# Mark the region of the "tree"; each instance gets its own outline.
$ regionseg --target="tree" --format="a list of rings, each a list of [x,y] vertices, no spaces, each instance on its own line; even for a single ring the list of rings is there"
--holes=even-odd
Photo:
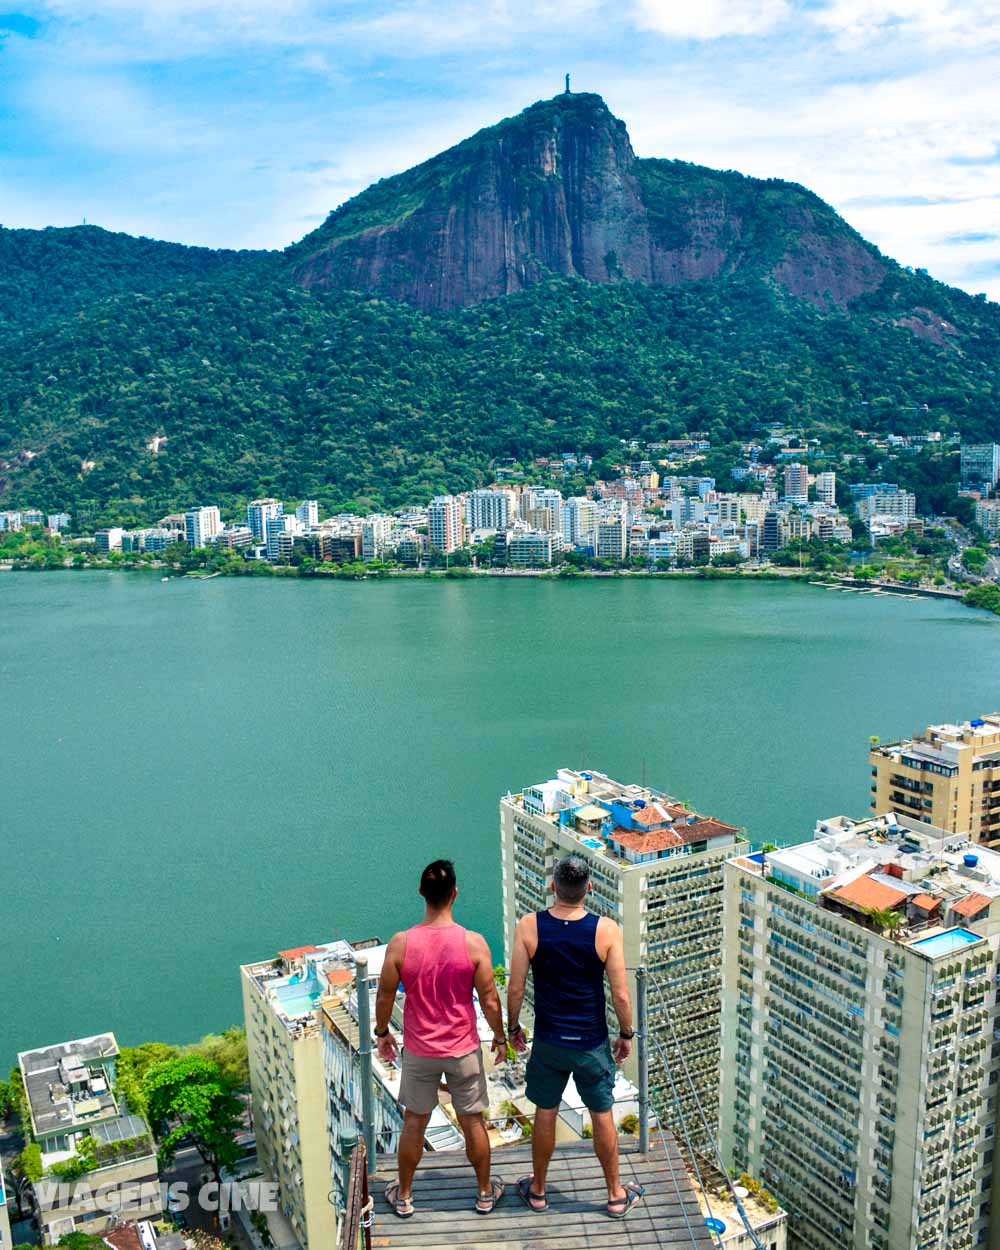
[[[218,1066],[223,1077],[235,1090],[249,1087],[249,1068],[247,1042],[245,1029],[240,1026],[232,1026],[220,1034],[209,1034],[203,1037],[201,1041],[187,1048],[185,1053],[201,1055]]]
[[[122,1049],[116,1064],[116,1078],[118,1090],[128,1106],[130,1113],[147,1116],[146,1097],[143,1084],[146,1074],[153,1066],[177,1057],[180,1052],[177,1047],[158,1042],[149,1042],[136,1047]]]
[[[29,1142],[13,1162],[13,1170],[27,1181],[34,1183],[41,1180],[44,1173],[42,1163],[41,1148],[37,1142]]]
[[[867,913],[874,928],[884,935],[894,936],[904,922],[904,917],[897,911],[891,908],[880,909],[872,908]]]
[[[218,1181],[222,1168],[234,1164],[238,1154],[235,1136],[242,1123],[242,1105],[217,1063],[199,1054],[189,1054],[153,1065],[144,1075],[143,1088],[150,1121],[161,1129],[159,1155],[161,1166],[172,1159],[181,1140],[190,1134]]]

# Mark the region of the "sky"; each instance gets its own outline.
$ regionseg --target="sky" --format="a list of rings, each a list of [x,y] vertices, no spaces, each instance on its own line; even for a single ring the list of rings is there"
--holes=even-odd
[[[114,230],[209,246],[281,248],[304,235],[350,195],[561,89],[567,71],[574,90],[598,92],[626,123],[637,155],[670,157],[802,183],[831,203],[854,227],[896,260],[971,291],[1000,297],[1000,0],[368,0],[23,0],[17,10],[0,14],[0,223],[11,228],[92,223]]]

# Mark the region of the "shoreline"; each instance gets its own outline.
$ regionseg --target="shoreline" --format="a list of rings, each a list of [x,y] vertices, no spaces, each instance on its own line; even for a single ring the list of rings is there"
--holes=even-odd
[[[964,591],[940,587],[915,586],[886,579],[861,580],[844,575],[823,575],[820,571],[804,569],[720,569],[708,567],[669,570],[629,569],[561,571],[549,568],[527,569],[472,569],[465,565],[449,569],[418,569],[404,568],[368,573],[351,573],[320,568],[303,577],[295,566],[268,566],[267,573],[232,573],[225,570],[180,572],[163,564],[120,566],[108,564],[38,568],[18,567],[11,562],[0,563],[0,572],[25,573],[63,573],[116,572],[160,577],[161,581],[208,581],[218,577],[243,579],[252,578],[327,581],[383,582],[396,579],[442,582],[472,582],[490,579],[513,580],[546,580],[560,582],[631,579],[805,583],[819,587],[849,592],[886,594],[896,597],[924,597],[964,602]]]

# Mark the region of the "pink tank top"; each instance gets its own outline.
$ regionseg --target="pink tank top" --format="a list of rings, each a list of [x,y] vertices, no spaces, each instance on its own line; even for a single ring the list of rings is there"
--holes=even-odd
[[[480,1046],[473,1002],[474,967],[467,950],[465,929],[456,923],[445,926],[415,926],[407,931],[407,942],[401,973],[404,992],[404,1049],[415,1055],[426,1057],[460,1057],[477,1050]]]

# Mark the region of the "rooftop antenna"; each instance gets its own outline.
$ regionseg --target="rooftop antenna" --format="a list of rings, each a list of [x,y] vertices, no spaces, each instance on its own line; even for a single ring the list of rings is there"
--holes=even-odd
[[[586,739],[584,738],[581,745],[581,770],[586,769]]]
[[[565,94],[571,94],[570,87],[570,74],[566,72],[565,79]]]
[[[646,761],[644,757],[641,762],[641,784],[644,790],[646,787]]]

